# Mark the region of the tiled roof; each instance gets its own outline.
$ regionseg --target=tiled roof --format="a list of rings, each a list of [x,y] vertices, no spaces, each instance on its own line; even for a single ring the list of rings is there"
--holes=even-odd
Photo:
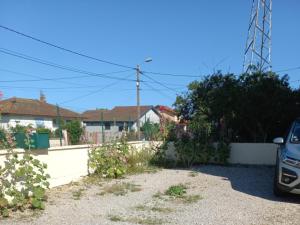
[[[32,116],[58,117],[57,116],[57,110],[56,106],[42,101],[33,99],[17,98],[13,97],[15,98],[11,98],[1,101],[0,102],[0,110],[1,114],[23,115]],[[64,118],[71,119],[81,118],[83,117],[79,114],[70,110],[63,108],[59,107],[60,116]]]
[[[118,107],[115,107],[111,110],[90,110],[83,113],[82,116],[86,122],[99,121],[101,120],[101,113],[103,113],[103,121],[136,121],[137,119],[137,106],[116,106]],[[147,112],[152,109],[155,110],[152,106],[140,106],[141,111],[140,115],[142,116],[143,115]]]

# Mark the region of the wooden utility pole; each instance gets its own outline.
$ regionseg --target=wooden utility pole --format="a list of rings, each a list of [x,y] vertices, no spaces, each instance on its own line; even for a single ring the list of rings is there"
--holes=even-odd
[[[140,139],[140,67],[141,66],[137,65],[136,72],[136,83],[137,99],[137,128],[138,142]]]

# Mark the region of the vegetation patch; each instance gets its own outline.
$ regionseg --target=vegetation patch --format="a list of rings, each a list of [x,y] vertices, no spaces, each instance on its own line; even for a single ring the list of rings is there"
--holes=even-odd
[[[117,183],[112,185],[108,185],[103,187],[102,192],[99,193],[99,195],[112,194],[116,195],[117,196],[123,196],[130,192],[137,192],[142,190],[140,186],[141,185],[137,185],[132,183],[121,182],[123,183]]]
[[[138,206],[134,207],[136,210],[143,211],[150,211],[164,213],[169,213],[173,211],[171,208],[165,207],[154,206],[152,207],[144,205],[136,205]]]
[[[80,200],[84,193],[85,189],[81,188],[80,189],[73,192],[72,191],[72,196],[74,200]]]
[[[138,224],[145,225],[159,225],[164,223],[166,222],[162,220],[157,218],[145,217],[130,217],[124,218],[120,216],[116,215],[109,215],[108,218],[110,221],[117,222],[125,222]]]
[[[190,177],[194,177],[198,176],[198,172],[195,171],[191,171],[189,174]]]
[[[185,194],[186,194],[187,187],[185,185],[181,184],[177,185],[170,186],[165,192],[165,196],[166,195],[173,197],[181,197]]]

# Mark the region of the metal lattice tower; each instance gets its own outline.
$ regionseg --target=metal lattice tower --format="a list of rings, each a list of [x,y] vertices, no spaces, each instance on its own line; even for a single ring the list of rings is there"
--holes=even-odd
[[[244,55],[244,61],[243,68],[244,72],[249,73],[253,72],[254,70],[263,71],[271,71],[271,41],[272,19],[272,0],[253,0],[249,25],[248,31],[248,35]]]

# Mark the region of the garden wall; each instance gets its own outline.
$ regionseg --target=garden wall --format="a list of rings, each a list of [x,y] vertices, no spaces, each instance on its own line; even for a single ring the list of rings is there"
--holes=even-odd
[[[231,143],[231,154],[229,159],[229,163],[233,164],[254,165],[275,165],[276,161],[276,159],[277,145],[269,143]]]
[[[88,153],[89,145],[77,145],[73,146],[53,147],[47,150],[34,150],[33,153],[41,162],[47,163],[48,167],[47,172],[51,175],[50,186],[53,187],[70,183],[71,181],[75,181],[88,174]],[[229,162],[233,164],[256,165],[274,165],[276,158],[276,145],[272,144],[248,143],[231,143],[231,154]],[[150,146],[150,142],[130,142],[130,144],[138,149]],[[6,152],[5,150],[0,150],[0,167],[4,163]],[[25,151],[22,149],[16,149],[17,153],[21,156]],[[160,143],[156,143],[157,146]]]
[[[47,173],[49,173],[51,177],[50,182],[50,187],[60,186],[77,180],[84,176],[88,175],[88,149],[91,147],[88,145],[74,145],[72,146],[52,147],[47,150],[36,150],[32,151],[36,158],[48,165]],[[133,146],[138,149],[142,149],[143,147],[147,147],[151,144],[148,142],[128,142]],[[2,166],[5,160],[6,152],[5,150],[0,150],[0,166]],[[16,149],[16,151],[20,157],[24,154],[24,149]]]

